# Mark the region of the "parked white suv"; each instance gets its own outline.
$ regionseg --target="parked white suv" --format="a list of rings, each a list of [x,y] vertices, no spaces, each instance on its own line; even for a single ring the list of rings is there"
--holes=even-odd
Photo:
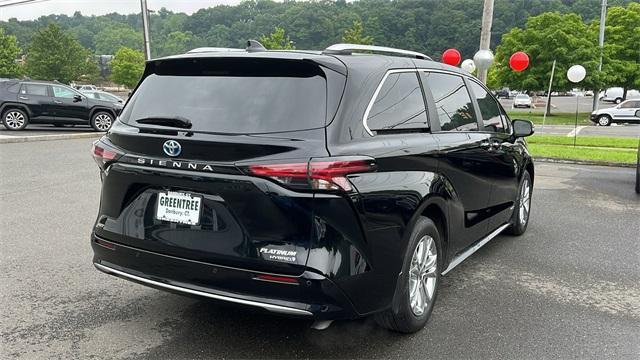
[[[591,113],[590,120],[595,123],[602,126],[608,126],[612,123],[640,123],[640,117],[636,116],[636,111],[640,109],[640,98],[636,99],[630,99],[619,104],[614,107],[597,110]]]

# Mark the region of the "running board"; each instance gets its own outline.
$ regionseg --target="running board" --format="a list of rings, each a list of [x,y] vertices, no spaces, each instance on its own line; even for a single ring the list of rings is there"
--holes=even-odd
[[[440,274],[445,275],[462,262],[499,234],[511,224],[507,223],[498,228],[481,240],[477,242],[477,243],[460,254],[453,259],[446,270]]]
[[[99,270],[112,275],[141,283],[179,292],[191,294],[214,299],[234,303],[262,308],[272,312],[290,315],[305,316],[314,316],[311,312],[305,310],[284,306],[243,299],[201,291],[169,284],[149,279],[124,272],[98,263],[94,263],[94,266]]]

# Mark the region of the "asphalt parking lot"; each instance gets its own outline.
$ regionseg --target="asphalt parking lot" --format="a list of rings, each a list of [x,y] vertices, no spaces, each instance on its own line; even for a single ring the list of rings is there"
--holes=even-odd
[[[550,358],[639,359],[640,353],[640,197],[633,191],[635,169],[537,163],[530,227],[522,237],[499,236],[444,278],[433,315],[425,330],[407,337],[380,330],[370,318],[337,322],[325,331],[311,330],[309,321],[289,319],[158,291],[103,274],[93,268],[89,237],[99,201],[98,169],[89,155],[90,139],[0,144],[0,302],[0,358],[51,359],[102,359],[125,358],[147,359],[238,358],[476,358],[504,358],[533,359]]]
[[[571,113],[575,112],[576,108],[576,97],[570,96],[551,96],[552,112]],[[512,108],[513,101],[513,97],[507,99],[501,98],[499,100],[503,107],[509,111],[527,112],[531,110],[539,112],[545,111],[544,110],[547,98],[545,97],[531,97],[535,104],[535,109],[521,108]],[[578,104],[578,108],[580,112],[591,112],[593,104],[593,97],[580,96],[577,100]],[[617,105],[613,103],[600,101],[598,103],[599,109],[613,107]]]

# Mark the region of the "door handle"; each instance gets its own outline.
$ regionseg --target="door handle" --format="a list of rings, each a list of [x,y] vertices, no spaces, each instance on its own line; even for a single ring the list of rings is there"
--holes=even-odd
[[[29,98],[25,96],[19,96],[19,99],[24,100],[29,100]]]
[[[54,100],[54,103],[57,104],[62,104],[62,101],[56,100]]]

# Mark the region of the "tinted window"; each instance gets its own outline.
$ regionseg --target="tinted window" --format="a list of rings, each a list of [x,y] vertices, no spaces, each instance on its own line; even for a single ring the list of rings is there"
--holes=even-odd
[[[137,119],[160,117],[182,117],[190,120],[193,125],[191,130],[225,133],[262,133],[291,131],[324,127],[326,120],[326,79],[318,66],[298,61],[293,62],[233,59],[212,59],[197,63],[193,62],[183,65],[179,62],[170,62],[158,64],[155,69],[156,73],[147,76],[138,87],[120,117],[123,122],[135,125]]]
[[[483,121],[484,131],[499,132],[505,132],[505,130],[502,122],[502,118],[499,106],[495,99],[480,85],[473,81],[471,81],[471,89],[478,103]]]
[[[7,89],[7,91],[10,93],[14,93],[14,94],[19,92],[20,87],[20,83],[16,83],[12,85],[10,85]]]
[[[48,96],[47,93],[47,87],[46,85],[38,84],[23,84],[21,91],[22,94],[33,95],[44,96]]]
[[[636,108],[640,107],[640,101],[630,101],[623,103],[621,106],[621,108]]]
[[[63,98],[72,98],[78,93],[76,93],[70,89],[64,87],[58,86],[52,86],[53,90],[54,97]]]
[[[392,73],[388,75],[376,97],[367,118],[367,124],[371,130],[382,130],[416,128],[427,128],[427,120],[425,104],[418,78],[416,72],[404,72],[402,73]]]
[[[436,106],[442,131],[477,131],[478,127],[471,100],[462,78],[458,76],[440,73],[426,73],[425,76],[427,85],[432,93]]]

